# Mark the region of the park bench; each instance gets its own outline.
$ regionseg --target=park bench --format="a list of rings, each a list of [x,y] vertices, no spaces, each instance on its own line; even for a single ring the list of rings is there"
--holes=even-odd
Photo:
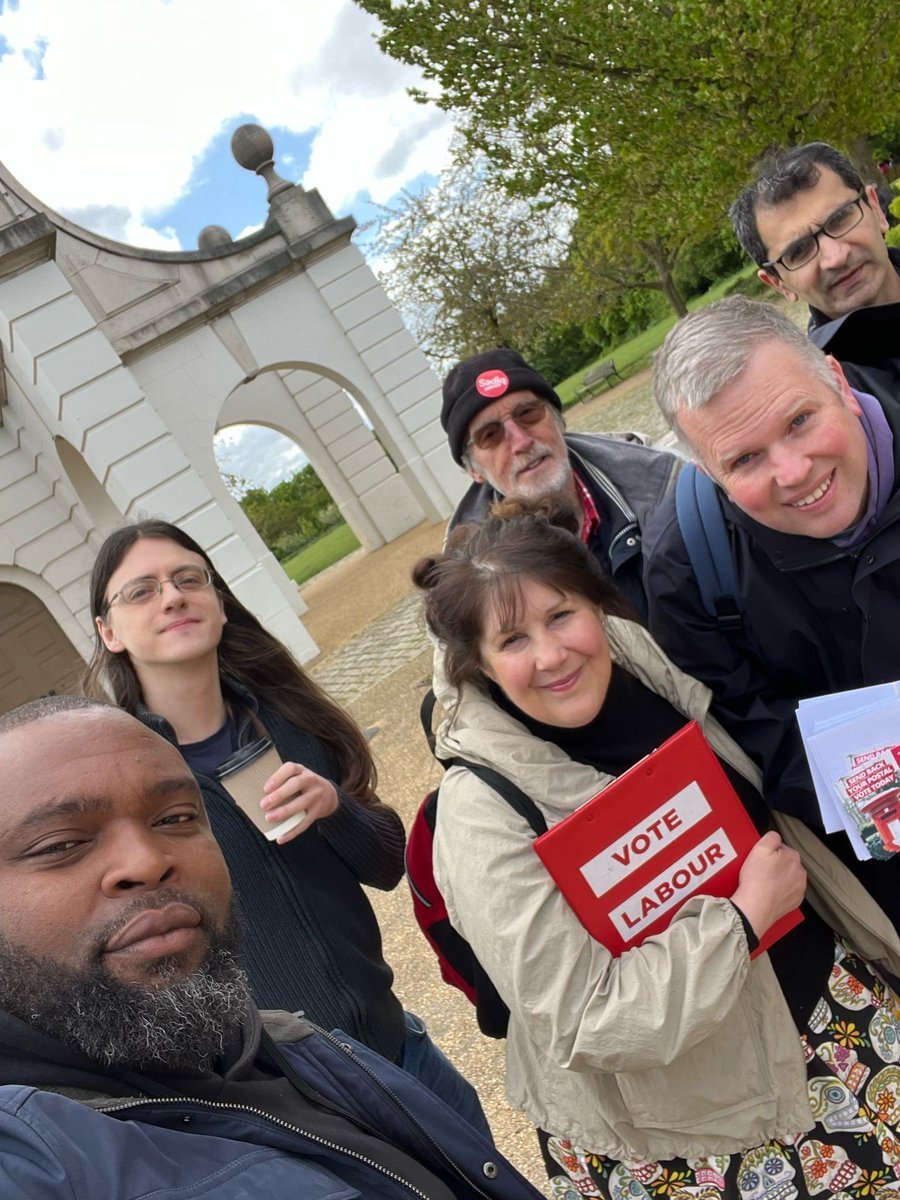
[[[576,400],[581,401],[587,399],[597,391],[599,383],[606,383],[609,387],[613,386],[611,382],[613,376],[622,381],[622,377],[616,368],[613,360],[609,359],[596,365],[585,374],[581,384],[576,390]]]

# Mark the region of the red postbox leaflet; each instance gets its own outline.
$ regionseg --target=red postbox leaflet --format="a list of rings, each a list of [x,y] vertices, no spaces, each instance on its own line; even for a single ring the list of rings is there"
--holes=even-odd
[[[900,851],[900,759],[900,746],[892,745],[854,756],[851,765],[854,769],[839,779],[838,794],[851,816],[856,820],[861,834],[873,857],[884,858]]]
[[[693,895],[730,896],[737,888],[741,864],[760,836],[696,722],[692,722],[563,821],[535,840],[534,848],[586,930],[616,956],[665,929],[683,903]],[[756,953],[761,953],[803,919],[796,909],[770,928]]]

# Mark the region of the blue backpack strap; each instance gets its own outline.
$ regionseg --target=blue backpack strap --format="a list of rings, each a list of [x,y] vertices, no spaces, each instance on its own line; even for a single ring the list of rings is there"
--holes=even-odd
[[[677,519],[705,610],[716,619],[719,629],[727,633],[742,628],[741,608],[739,603],[733,554],[716,487],[712,480],[692,464],[686,464],[677,476],[675,494]]]

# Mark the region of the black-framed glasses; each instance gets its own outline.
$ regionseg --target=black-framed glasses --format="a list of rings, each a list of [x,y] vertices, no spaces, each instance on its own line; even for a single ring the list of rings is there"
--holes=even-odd
[[[171,582],[178,591],[185,593],[197,592],[213,585],[213,574],[205,567],[184,566],[175,570],[168,579],[158,579],[154,577],[141,577],[128,582],[112,596],[106,605],[106,612],[118,598],[127,605],[140,605],[148,602],[161,594],[165,583]]]
[[[501,419],[490,421],[475,429],[469,440],[469,445],[474,445],[481,450],[492,450],[501,444],[505,435],[505,422],[511,420],[521,429],[528,429],[537,425],[544,417],[546,410],[546,401],[537,398],[523,401]]]
[[[865,188],[861,188],[855,198],[834,211],[818,229],[792,242],[778,259],[761,263],[762,268],[774,270],[781,266],[788,271],[794,271],[805,265],[815,257],[819,249],[819,238],[823,235],[833,239],[840,239],[860,224],[864,217]]]

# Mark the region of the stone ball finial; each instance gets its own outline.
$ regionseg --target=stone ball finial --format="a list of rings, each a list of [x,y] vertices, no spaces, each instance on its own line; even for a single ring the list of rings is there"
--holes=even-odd
[[[278,194],[294,186],[288,181],[279,176],[274,169],[274,145],[271,137],[265,129],[256,124],[246,124],[237,128],[232,135],[231,144],[232,155],[240,166],[261,176],[268,184],[268,198],[270,202]]]
[[[198,247],[201,251],[209,252],[224,246],[233,244],[233,240],[227,229],[218,225],[208,225],[198,234]]]

